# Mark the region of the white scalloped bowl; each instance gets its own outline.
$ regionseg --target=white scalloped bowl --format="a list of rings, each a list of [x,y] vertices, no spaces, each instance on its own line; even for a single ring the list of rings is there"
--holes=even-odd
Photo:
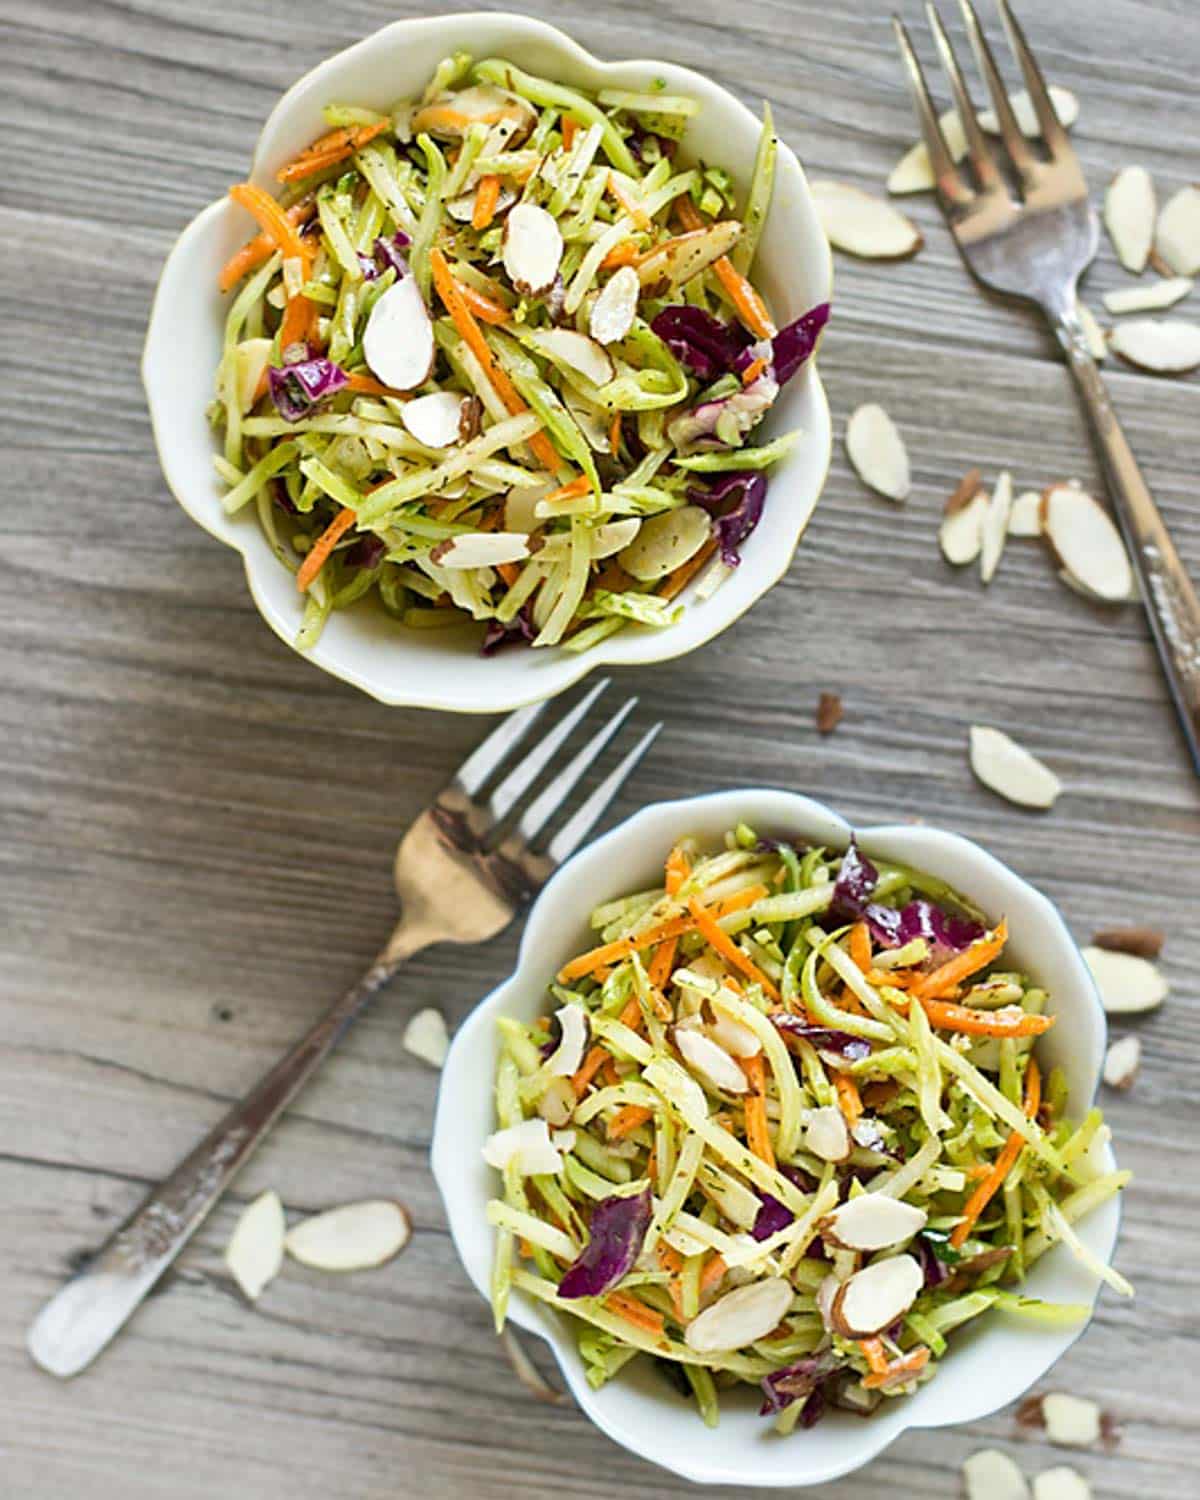
[[[761,522],[743,548],[743,564],[709,600],[698,602],[686,590],[684,618],[664,630],[632,626],[580,657],[555,648],[479,656],[477,628],[421,632],[401,629],[374,603],[337,612],[308,656],[315,664],[384,702],[466,712],[498,712],[557,694],[601,664],[634,665],[677,657],[710,640],[738,618],[786,572],[823,487],[831,456],[832,432],[828,405],[813,360],[786,386],[769,418],[768,434],[800,427],[807,436],[772,471],[770,496]],[[648,61],[600,62],[552,26],[530,18],[502,13],[476,13],[396,22],[317,66],[286,93],[270,115],[255,150],[250,179],[271,189],[275,171],[322,131],[321,107],[337,100],[381,109],[423,87],[438,59],[455,50],[507,57],[520,67],[578,86],[644,89],[653,77],[700,100],[703,108],[690,125],[689,150],[728,167],[742,187],[749,179],[761,124],[742,103],[702,75],[672,64]],[[205,418],[221,348],[225,301],[217,291],[218,270],[254,229],[250,216],[227,199],[206,207],[180,236],[162,271],[147,335],[142,371],[156,442],[167,483],[184,509],[203,528],[242,554],[251,595],[263,618],[285,643],[293,644],[303,609],[292,576],[274,557],[250,506],[233,518],[225,515],[213,466],[214,438]],[[756,279],[782,324],[830,297],[831,262],[803,171],[790,148],[779,145],[774,202],[756,258]]]
[[[509,1304],[512,1322],[547,1339],[579,1406],[613,1441],[692,1481],[748,1487],[808,1486],[826,1482],[868,1463],[903,1432],[978,1420],[1017,1399],[1065,1353],[1085,1327],[1041,1328],[1000,1313],[987,1314],[955,1334],[935,1378],[908,1397],[889,1400],[870,1418],[835,1411],[808,1432],[782,1438],[758,1414],[754,1392],[723,1392],[720,1426],[711,1431],[645,1359],[636,1361],[598,1392],[588,1385],[575,1343],[574,1320],[517,1291]],[[508,1014],[527,1021],[547,1011],[546,985],[558,967],[593,941],[587,918],[595,904],[655,884],[665,851],[684,834],[713,845],[742,820],[762,833],[844,849],[851,826],[822,804],[795,794],[773,790],[739,790],[648,806],[578,854],[550,881],[530,911],[515,972],[475,1008],[456,1034],[443,1070],[433,1137],[432,1164],[459,1256],[480,1294],[487,1298],[494,1236],[485,1219],[485,1204],[497,1192],[497,1176],[481,1159],[482,1144],[492,1129],[497,1017]],[[911,824],[857,829],[865,854],[912,865],[946,879],[993,917],[1008,916],[1012,959],[1049,990],[1058,1025],[1039,1042],[1039,1058],[1066,1071],[1074,1118],[1090,1107],[1099,1081],[1106,1039],[1106,1020],[1088,969],[1052,902],[983,849],[960,835]],[[1023,1289],[1031,1296],[1094,1305],[1098,1286],[1061,1244],[1037,1261]],[[1076,1226],[1082,1240],[1103,1262],[1111,1259],[1121,1212],[1114,1198]],[[1116,1167],[1106,1147],[1105,1171]]]

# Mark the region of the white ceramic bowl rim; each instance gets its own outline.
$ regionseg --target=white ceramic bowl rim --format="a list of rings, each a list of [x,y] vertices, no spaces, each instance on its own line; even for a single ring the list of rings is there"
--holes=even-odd
[[[979,1419],[1018,1398],[1066,1352],[1088,1324],[1050,1330],[992,1314],[958,1333],[937,1377],[914,1395],[889,1402],[868,1420],[836,1412],[809,1432],[779,1440],[769,1422],[745,1411],[726,1412],[716,1433],[704,1428],[691,1405],[675,1404],[660,1377],[641,1360],[597,1393],[587,1383],[567,1316],[515,1292],[509,1310],[512,1322],[548,1340],[579,1406],[608,1436],[636,1453],[695,1482],[770,1487],[825,1483],[867,1463],[908,1428],[930,1428]],[[742,820],[764,832],[844,849],[852,827],[820,802],[778,789],[744,789],[649,805],[578,853],[549,882],[530,911],[514,972],[473,1009],[456,1034],[442,1073],[431,1154],[433,1171],[446,1208],[451,1234],[469,1277],[487,1298],[492,1238],[482,1208],[496,1187],[478,1152],[493,1124],[491,1099],[496,1016],[543,1014],[545,978],[586,941],[577,921],[595,904],[646,883],[644,848],[653,863],[680,834],[695,833],[710,841]],[[1091,976],[1057,909],[1046,896],[970,839],[921,824],[886,824],[853,830],[866,855],[902,861],[941,876],[992,912],[1001,905],[1011,918],[1013,959],[1051,987],[1053,1010],[1073,1013],[1069,1041],[1058,1027],[1040,1045],[1054,1038],[1071,1084],[1072,1115],[1080,1115],[1095,1097],[1104,1053],[1107,1023]],[[1061,1245],[1038,1261],[1027,1288],[1032,1295],[1093,1305],[1100,1289]],[[1110,1260],[1119,1227],[1119,1199],[1110,1200],[1076,1228],[1100,1259]],[[646,1367],[641,1383],[629,1380],[636,1365]],[[1031,942],[1039,949],[1036,963],[1021,946]],[[1116,1165],[1110,1150],[1105,1151],[1108,1171]],[[561,920],[565,904],[578,909]]]
[[[832,424],[814,359],[785,387],[768,424],[805,429],[805,439],[773,471],[771,500],[758,527],[743,548],[744,564],[708,601],[689,603],[681,621],[665,630],[633,626],[579,656],[553,648],[479,658],[474,636],[455,630],[400,633],[372,606],[335,612],[309,657],[315,664],[387,703],[469,712],[500,712],[559,693],[601,665],[645,664],[677,657],[705,643],[735,621],[787,571],[823,486],[832,451]],[[642,60],[602,62],[545,21],[501,12],[473,12],[395,22],[316,66],[284,94],[267,119],[255,150],[251,179],[271,188],[274,171],[323,128],[319,109],[333,97],[385,103],[423,85],[437,58],[456,49],[511,56],[517,64],[594,85],[641,86],[650,72],[699,97],[704,107],[692,126],[703,155],[704,131],[721,132],[709,144],[727,141],[728,163],[741,178],[761,125],[744,105],[710,79],[672,63]],[[272,554],[249,505],[238,517],[225,516],[211,461],[213,441],[203,416],[220,347],[215,271],[252,228],[245,213],[226,198],[205,208],[184,231],[164,265],[149,325],[142,368],[156,444],[167,483],[184,509],[199,525],[242,555],[253,603],[282,641],[292,646],[303,606],[291,579]],[[775,206],[763,236],[758,275],[782,322],[831,297],[831,260],[801,168],[790,148],[779,144]]]

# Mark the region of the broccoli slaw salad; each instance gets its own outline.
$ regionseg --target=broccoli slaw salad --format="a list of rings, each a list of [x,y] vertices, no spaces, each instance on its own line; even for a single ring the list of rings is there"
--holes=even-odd
[[[306,600],[296,646],[311,648],[332,612],[372,595],[402,628],[425,629],[480,622],[485,653],[514,642],[581,652],[630,625],[668,627],[680,617],[685,586],[703,600],[729,577],[766,504],[768,470],[804,436],[795,430],[761,441],[755,432],[783,387],[812,355],[830,309],[823,303],[780,329],[752,279],[757,245],[770,207],[777,144],[768,107],[745,199],[720,165],[685,165],[685,130],[700,106],[654,79],[644,93],[605,88],[591,95],[526,73],[505,61],[456,54],[439,64],[420,99],[402,101],[386,114],[338,103],[323,111],[330,130],[277,173],[278,193],[244,182],[229,191],[260,227],[220,271],[220,291],[231,293],[210,419],[222,447],[215,461],[227,514],[253,506],[268,542]]]
[[[1052,1303],[1021,1294],[1024,1275],[1054,1245],[1063,1241],[1091,1274],[1128,1296],[1132,1287],[1081,1242],[1074,1223],[1124,1188],[1130,1173],[1106,1170],[1107,1129],[1097,1108],[1073,1122],[1061,1069],[1042,1070],[1034,1048],[1055,1022],[1047,992],[1003,959],[1009,934],[940,880],[908,867],[871,863],[852,842],[843,854],[763,837],[741,824],[710,854],[684,839],[668,852],[660,885],[598,906],[590,919],[598,942],[560,967],[549,990],[557,1010],[530,1025],[500,1018],[495,1129],[483,1149],[502,1186],[486,1210],[496,1235],[491,1291],[496,1327],[503,1328],[513,1288],[574,1318],[587,1381],[598,1389],[639,1356],[656,1360],[715,1426],[722,1390],[753,1387],[780,1433],[812,1426],[831,1406],[863,1414],[933,1378],[957,1328],[997,1312],[1053,1326],[1085,1320],[1089,1305]]]

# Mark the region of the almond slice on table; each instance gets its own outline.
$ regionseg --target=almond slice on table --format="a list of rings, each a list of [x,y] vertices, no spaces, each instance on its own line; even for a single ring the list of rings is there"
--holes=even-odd
[[[1065,1446],[1088,1447],[1098,1442],[1102,1436],[1101,1408],[1093,1401],[1062,1392],[1051,1392],[1042,1397],[1042,1414],[1047,1437],[1051,1443]]]
[[[900,1255],[875,1262],[854,1274],[845,1281],[832,1302],[831,1321],[842,1336],[856,1338],[871,1337],[887,1328],[908,1311],[924,1284],[924,1274],[920,1265],[911,1255]]]
[[[1109,1086],[1121,1091],[1129,1090],[1133,1083],[1140,1065],[1141,1043],[1137,1036],[1129,1035],[1114,1041],[1107,1050],[1103,1067],[1103,1080]]]
[[[432,323],[415,277],[407,276],[386,290],[372,309],[363,338],[363,351],[367,364],[380,381],[396,390],[407,391],[418,387],[428,379],[434,363],[435,349]]]
[[[685,1330],[685,1343],[697,1353],[714,1353],[742,1348],[766,1336],[778,1326],[793,1301],[793,1288],[787,1280],[777,1277],[754,1282],[727,1293],[690,1321]]]
[[[1131,166],[1120,169],[1106,191],[1103,214],[1105,226],[1122,265],[1131,272],[1139,274],[1145,269],[1155,234],[1156,200],[1154,185],[1149,172],[1142,166]]]
[[[529,556],[529,538],[526,534],[499,532],[472,532],[441,541],[429,554],[431,563],[444,568],[465,569],[495,566],[501,563],[522,561]]]
[[[594,338],[567,328],[556,328],[547,330],[536,331],[528,336],[528,342],[540,351],[553,357],[579,373],[594,385],[603,386],[613,379],[615,368],[612,358],[604,347]]]
[[[1109,335],[1110,347],[1127,363],[1145,372],[1159,374],[1179,374],[1186,373],[1200,366],[1200,324],[1178,319],[1155,319],[1147,318],[1121,323]]]
[[[379,1199],[363,1201],[338,1207],[305,1219],[288,1231],[284,1243],[287,1253],[308,1267],[326,1271],[341,1272],[378,1267],[394,1257],[407,1244],[411,1234],[411,1223],[407,1212],[402,1205],[392,1200]]]
[[[607,345],[620,341],[628,334],[635,320],[641,287],[637,272],[632,266],[622,266],[616,270],[601,290],[592,306],[589,318],[589,331],[592,338],[602,345]]]
[[[1084,1477],[1068,1466],[1059,1466],[1041,1472],[1033,1478],[1033,1500],[1092,1500],[1092,1491]]]
[[[1154,959],[1158,957],[1165,943],[1165,935],[1159,930],[1148,927],[1130,926],[1100,930],[1093,935],[1092,942],[1095,947],[1112,951],[1128,953],[1146,959]]]
[[[1023,747],[1001,731],[988,726],[971,726],[970,731],[970,764],[976,776],[989,788],[1014,803],[1032,808],[1047,809],[1053,806],[1062,789],[1061,781],[1053,772]]]
[[[524,296],[540,296],[553,285],[563,256],[563,238],[557,222],[546,210],[528,202],[515,205],[505,220],[502,241],[502,262],[506,273],[514,288]]]
[[[449,1040],[445,1021],[440,1011],[433,1008],[425,1008],[415,1013],[408,1022],[403,1034],[402,1043],[406,1050],[437,1068],[441,1067],[448,1052]]]
[[[1175,273],[1190,277],[1200,271],[1200,189],[1193,185],[1183,188],[1172,196],[1163,207],[1159,215],[1155,232],[1155,250]]]
[[[864,1252],[873,1252],[887,1248],[909,1238],[923,1228],[928,1218],[925,1210],[883,1193],[865,1192],[847,1202],[820,1221],[818,1226],[823,1237],[839,1248]]]
[[[853,1148],[853,1142],[843,1114],[836,1106],[822,1106],[811,1111],[806,1124],[804,1139],[808,1150],[825,1161],[839,1163],[848,1159]]]
[[[1099,991],[1103,1007],[1108,1014],[1139,1013],[1156,1008],[1167,996],[1170,987],[1160,970],[1150,961],[1131,954],[1111,951],[1093,945],[1082,948],[1082,953]]]
[[[1163,277],[1145,285],[1137,285],[1104,293],[1102,299],[1107,310],[1116,315],[1138,312],[1159,310],[1172,306],[1188,295],[1194,287],[1194,279],[1184,276]]]
[[[618,554],[621,566],[634,578],[643,582],[653,581],[666,576],[694,556],[707,542],[712,530],[711,518],[700,506],[686,506],[652,516],[645,520],[633,542]]]
[[[696,1029],[677,1027],[674,1033],[675,1044],[689,1067],[699,1074],[715,1089],[721,1092],[739,1094],[747,1092],[749,1085],[742,1069],[730,1054],[709,1037]]]
[[[892,170],[887,182],[888,192],[898,195],[932,190],[936,183],[925,143],[917,142],[909,149]],[[947,148],[956,163],[967,156],[966,138],[956,110],[948,109],[939,116],[939,123]],[[1040,137],[1040,126],[1027,91],[1022,91],[1011,98],[1022,133],[1032,138]],[[1051,85],[1049,91],[1062,124],[1068,130],[1078,117],[1079,107],[1076,96],[1061,86]],[[984,131],[999,134],[998,120],[991,108],[980,111],[979,120]]]
[[[980,555],[981,579],[986,586],[991,580],[999,564],[1007,536],[1012,502],[1012,479],[1009,471],[1003,471],[998,477],[982,522]]]
[[[444,448],[461,441],[466,398],[460,392],[436,391],[405,403],[401,411],[401,421],[411,436],[424,445],[433,448]]]
[[[846,183],[819,178],[810,184],[820,221],[830,243],[836,248],[865,259],[904,259],[914,254],[924,245],[923,237],[912,222],[887,202]]]
[[[946,560],[957,567],[973,563],[979,556],[982,546],[983,526],[990,507],[990,495],[981,487],[962,507],[952,511],[948,509],[939,529],[939,543]]]
[[[1116,600],[1099,595],[1089,588],[1064,567],[1058,570],[1058,578],[1073,592],[1093,603],[1106,606],[1125,604],[1137,601],[1140,596],[1136,580],[1131,586],[1130,592],[1121,599]]]
[[[1104,361],[1107,356],[1108,348],[1104,332],[1091,311],[1084,303],[1077,301],[1077,312],[1089,352],[1097,363]]]
[[[1011,1458],[998,1450],[986,1449],[972,1454],[964,1463],[962,1468],[967,1500],[1030,1500],[1029,1486],[1020,1470]]]
[[[822,692],[819,697],[815,719],[817,731],[824,736],[833,733],[842,720],[844,712],[842,700],[839,694],[832,692]]]
[[[1133,573],[1121,536],[1107,511],[1089,494],[1077,485],[1060,483],[1049,487],[1043,492],[1040,508],[1042,533],[1062,567],[1088,591],[1110,601],[1121,601],[1128,598],[1134,587]]]
[[[1011,95],[1010,101],[1019,128],[1026,137],[1033,139],[1041,137],[1041,127],[1031,99],[1026,90],[1021,90]],[[1061,125],[1065,129],[1070,129],[1078,119],[1079,103],[1075,94],[1067,88],[1056,85],[1048,85],[1048,92]],[[989,107],[979,111],[979,122],[982,129],[990,134],[999,134],[999,123],[994,110]]]
[[[1008,533],[1010,537],[1023,538],[1041,537],[1041,525],[1040,512],[1042,495],[1040,491],[1026,491],[1015,497],[1009,514]]]
[[[878,403],[868,403],[856,408],[847,422],[845,440],[847,453],[860,478],[875,491],[897,502],[904,502],[912,488],[908,453],[898,430],[887,412]]]
[[[248,1300],[254,1301],[278,1273],[282,1264],[286,1229],[284,1210],[278,1194],[269,1189],[250,1203],[240,1215],[224,1253],[225,1264]]]

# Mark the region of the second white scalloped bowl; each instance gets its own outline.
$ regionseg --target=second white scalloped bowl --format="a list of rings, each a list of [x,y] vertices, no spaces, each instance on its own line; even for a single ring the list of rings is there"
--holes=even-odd
[[[632,626],[580,657],[556,648],[479,655],[478,629],[417,632],[402,629],[371,604],[334,613],[309,657],[315,664],[384,702],[466,712],[499,712],[557,694],[601,664],[633,665],[677,657],[708,641],[736,620],[786,572],[816,503],[829,466],[832,438],[829,408],[812,360],[783,390],[767,422],[769,435],[800,427],[806,436],[774,469],[764,517],[743,548],[743,564],[707,602],[690,600],[680,622],[663,630]],[[268,119],[255,150],[250,179],[271,190],[275,171],[324,129],[320,109],[335,100],[380,109],[422,89],[438,60],[454,50],[506,57],[519,66],[575,86],[644,90],[654,78],[701,101],[701,111],[689,126],[688,151],[726,166],[743,189],[749,180],[761,125],[730,93],[694,71],[658,61],[600,62],[557,29],[531,18],[501,13],[472,13],[396,22],[320,64],[285,94]],[[164,476],[181,505],[200,526],[242,554],[251,595],[267,624],[288,644],[294,643],[304,603],[290,574],[273,555],[251,507],[235,517],[226,516],[213,466],[214,440],[205,416],[221,351],[224,304],[217,290],[218,269],[255,228],[248,215],[227,199],[205,208],[186,229],[167,258],[156,296],[143,357],[143,377]],[[831,262],[803,171],[792,151],[780,143],[774,200],[756,258],[755,277],[782,324],[830,298]]]
[[[509,1304],[512,1322],[548,1340],[579,1407],[611,1438],[646,1459],[696,1482],[777,1487],[821,1484],[866,1464],[908,1428],[934,1428],[980,1419],[1019,1397],[1063,1355],[1086,1326],[1038,1327],[999,1313],[988,1314],[955,1334],[935,1378],[909,1396],[888,1401],[868,1418],[836,1411],[811,1430],[781,1438],[758,1412],[754,1391],[723,1392],[720,1425],[711,1430],[646,1360],[637,1360],[598,1392],[588,1385],[575,1343],[574,1320],[517,1291]],[[457,1250],[479,1294],[487,1298],[494,1237],[484,1215],[498,1182],[480,1152],[494,1126],[493,1083],[497,1056],[496,1019],[508,1014],[526,1022],[547,1011],[546,984],[561,965],[594,941],[587,920],[595,904],[659,882],[664,852],[686,834],[712,847],[741,821],[766,834],[841,849],[849,842],[851,826],[825,806],[805,797],[776,790],[741,790],[649,806],[578,854],[548,883],[529,914],[516,971],[473,1010],[456,1035],[442,1073],[431,1159]],[[1096,1093],[1104,1052],[1107,1025],[1090,973],[1054,905],[1028,883],[969,839],[926,826],[890,825],[856,830],[866,855],[923,869],[950,882],[993,918],[1008,917],[1012,960],[1048,989],[1058,1025],[1038,1042],[1039,1058],[1066,1071],[1072,1117],[1082,1117]],[[1038,1260],[1022,1289],[1033,1297],[1094,1305],[1099,1287],[1061,1244]],[[1081,1239],[1100,1260],[1110,1260],[1118,1230],[1120,1203],[1112,1198],[1076,1226]],[[1116,1167],[1109,1149],[1104,1148],[1104,1170]]]

